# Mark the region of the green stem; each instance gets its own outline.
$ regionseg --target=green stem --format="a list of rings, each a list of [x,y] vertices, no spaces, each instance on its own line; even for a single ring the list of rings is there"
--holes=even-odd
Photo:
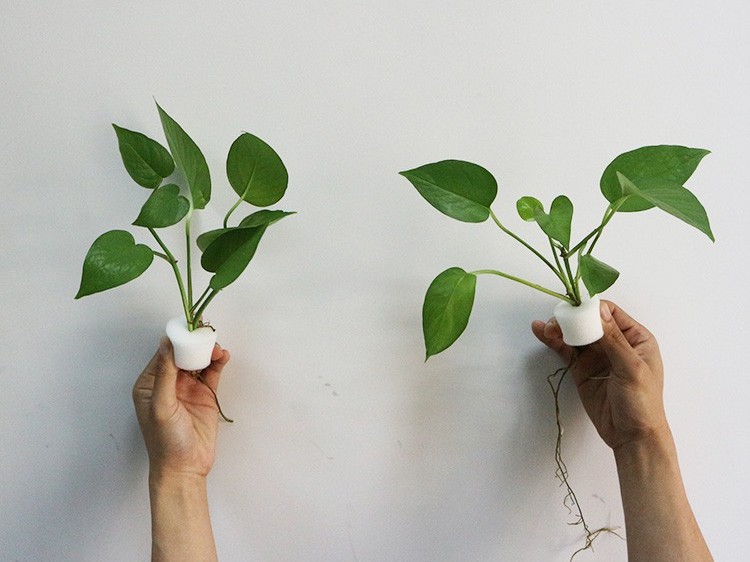
[[[500,229],[525,247],[546,264],[555,274],[562,283],[565,284],[565,280],[561,271],[561,270],[556,269],[554,265],[542,255],[542,254],[521,238],[505,227],[499,220],[492,210],[489,210],[491,218]]]
[[[239,206],[243,201],[244,200],[241,196],[238,201],[231,207],[225,216],[223,223],[223,227],[228,229],[228,220],[230,216]]]
[[[562,272],[563,268],[558,257],[558,249],[563,250],[562,246],[556,247],[552,238],[548,236],[550,246],[558,271]],[[570,295],[573,291],[572,286],[567,278],[562,274],[561,278],[566,289],[566,292]]]
[[[209,292],[211,290],[210,286],[209,286],[192,306],[191,309],[191,313],[192,313],[201,305],[203,300]]]
[[[192,324],[189,306],[181,274],[177,265],[177,261],[171,252],[164,243],[153,228],[148,227],[148,229],[164,252],[167,260],[170,264],[177,280],[182,302],[187,325],[189,330],[192,331]]]
[[[571,283],[572,292],[571,296],[574,302],[572,303],[575,305],[581,304],[581,300],[580,293],[576,279],[572,272],[569,261],[568,257],[563,256],[563,260],[565,268],[568,278]]]
[[[567,302],[572,305],[577,304],[569,296],[559,293],[542,286],[518,277],[510,275],[500,271],[487,269],[485,270],[479,270],[470,272],[475,275],[484,274],[490,274],[499,276],[516,282],[537,290],[548,295],[553,296]]]
[[[219,292],[219,290],[211,289],[211,291],[205,299],[201,305],[195,312],[193,316],[193,329],[197,328],[200,321],[201,321],[203,313],[207,307],[213,299]]]
[[[191,234],[190,236],[191,213],[189,213],[185,223],[186,247],[186,256],[187,278],[187,297],[189,310],[192,310],[193,306],[193,291],[192,272],[191,249]]]
[[[618,210],[631,195],[626,195],[617,200],[609,205],[605,211],[604,216],[600,225],[587,235],[576,245],[562,254],[564,258],[568,258],[583,248],[592,237],[596,237],[586,254],[590,253],[596,243],[600,237],[604,228],[614,216]]]

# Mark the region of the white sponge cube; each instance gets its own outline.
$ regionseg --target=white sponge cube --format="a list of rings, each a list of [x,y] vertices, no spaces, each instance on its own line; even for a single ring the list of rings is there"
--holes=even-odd
[[[198,371],[207,367],[210,363],[213,350],[217,337],[216,332],[210,327],[201,327],[189,332],[185,319],[180,316],[169,321],[166,326],[166,334],[172,343],[173,347],[176,366],[181,369],[189,371]]]
[[[566,302],[561,302],[554,308],[554,315],[563,332],[563,341],[569,346],[584,346],[599,340],[603,335],[603,331],[600,314],[600,299],[596,295],[589,300],[583,302],[578,306],[573,306]]]

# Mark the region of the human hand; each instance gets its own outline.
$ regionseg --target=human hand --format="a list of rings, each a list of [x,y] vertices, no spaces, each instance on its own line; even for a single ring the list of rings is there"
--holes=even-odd
[[[663,367],[657,342],[649,331],[634,320],[615,304],[608,301],[602,301],[600,307],[604,336],[597,342],[581,348],[573,348],[563,342],[561,329],[554,318],[547,322],[536,321],[532,323],[532,331],[540,341],[559,354],[566,363],[573,361],[572,370],[581,400],[586,411],[604,442],[616,451],[623,445],[637,441],[668,429],[662,398],[663,386]]]
[[[133,397],[137,417],[147,449],[152,472],[192,474],[205,477],[210,471],[214,461],[218,420],[217,407],[212,393],[207,386],[216,391],[222,370],[230,358],[229,352],[216,345],[213,351],[211,364],[201,373],[205,385],[185,371],[179,369],[175,366],[171,342],[164,336],[157,352],[138,378],[133,389]]]

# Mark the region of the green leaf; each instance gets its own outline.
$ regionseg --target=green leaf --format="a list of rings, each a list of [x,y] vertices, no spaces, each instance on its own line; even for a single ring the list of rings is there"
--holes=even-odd
[[[519,216],[525,221],[536,221],[544,233],[551,238],[561,243],[565,249],[569,247],[570,242],[573,207],[572,202],[565,196],[560,195],[553,200],[549,214],[545,214],[543,205],[539,200],[528,196],[520,198],[516,205]]]
[[[141,244],[136,245],[133,237],[128,231],[114,230],[103,234],[96,239],[89,250],[84,260],[81,284],[76,299],[122,285],[138,277],[151,265],[154,255],[152,250],[148,246]]]
[[[588,254],[580,256],[579,264],[581,277],[591,296],[602,293],[614,284],[619,276],[619,272],[605,263]]]
[[[277,210],[262,210],[251,214],[244,218],[237,227],[223,228],[205,232],[197,238],[196,243],[201,251],[205,251],[212,242],[222,235],[241,227],[266,227],[277,222],[283,218],[297,213],[293,212],[288,212]]]
[[[266,228],[267,227],[235,227],[227,229],[220,229],[224,232],[213,231],[202,236],[212,235],[203,239],[203,244],[209,241],[202,254],[201,265],[205,270],[214,274],[209,283],[210,287],[215,290],[221,290],[236,280],[245,269],[253,257]]]
[[[521,198],[517,201],[516,206],[519,216],[526,222],[536,221],[539,215],[544,213],[543,204],[534,197],[526,196]]]
[[[260,210],[253,213],[244,218],[239,224],[239,226],[248,227],[268,226],[275,223],[288,216],[295,214],[297,212],[288,212],[280,210]]]
[[[194,208],[203,210],[211,197],[211,185],[209,169],[203,154],[195,143],[176,121],[171,118],[157,103],[157,106],[165,135],[171,152],[177,167],[184,175],[188,184]]]
[[[455,219],[466,222],[483,222],[489,217],[491,205],[497,194],[497,182],[490,172],[478,165],[468,162],[456,160],[444,160],[399,173],[409,180],[412,184],[429,203],[441,212]]]
[[[164,178],[172,174],[175,166],[172,157],[164,147],[156,141],[140,133],[123,128],[112,124],[117,136],[119,149],[124,166],[133,180],[141,186],[152,189],[159,186]]]
[[[600,181],[601,191],[610,202],[614,202],[622,196],[621,188],[617,175],[618,171],[640,186],[643,179],[664,180],[673,185],[683,186],[691,176],[704,156],[710,153],[708,150],[668,145],[658,145],[639,148],[622,154],[615,158],[605,169]],[[653,207],[652,203],[644,198],[631,198],[620,207],[618,211],[629,212],[645,210]]]
[[[466,328],[471,312],[475,294],[476,276],[460,268],[454,267],[443,272],[434,279],[426,293],[422,312],[423,328],[426,350],[426,359],[446,349],[456,341]]]
[[[256,206],[263,207],[276,203],[283,197],[288,185],[288,176],[286,168],[277,153],[261,139],[249,133],[243,133],[234,142],[230,148],[226,164],[227,176],[232,187],[243,200]]]
[[[153,192],[143,206],[138,217],[132,224],[138,226],[150,228],[161,228],[171,226],[181,221],[189,211],[189,201],[184,197],[179,195],[180,187],[172,183],[158,188]]]
[[[654,206],[674,216],[704,233],[713,241],[715,241],[705,209],[695,195],[687,189],[678,184],[672,183],[665,180],[658,180],[642,179],[636,187],[634,182],[619,172],[617,174],[623,193],[636,195],[644,199]]]

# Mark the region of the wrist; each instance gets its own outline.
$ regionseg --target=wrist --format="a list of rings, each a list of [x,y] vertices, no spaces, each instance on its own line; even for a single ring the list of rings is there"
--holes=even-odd
[[[673,437],[669,425],[665,424],[663,426],[650,432],[646,435],[637,439],[624,443],[613,449],[616,463],[619,470],[642,467],[646,468],[654,465],[677,464],[677,456]]]

